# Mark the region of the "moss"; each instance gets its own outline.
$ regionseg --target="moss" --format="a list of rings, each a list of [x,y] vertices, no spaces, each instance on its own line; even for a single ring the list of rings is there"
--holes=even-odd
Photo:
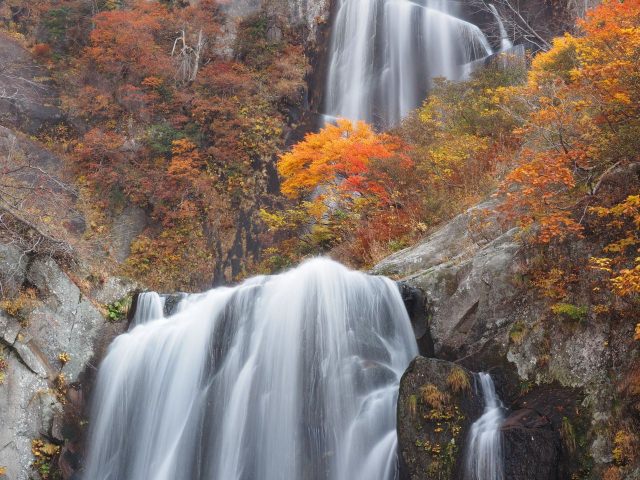
[[[562,303],[555,303],[551,308],[552,312],[557,315],[562,317],[568,320],[576,322],[581,322],[585,320],[588,312],[588,307],[584,306],[577,306],[572,304]]]
[[[572,454],[576,451],[576,435],[572,424],[568,417],[564,416],[562,419],[562,423],[560,432],[563,443],[568,452]]]
[[[509,337],[512,343],[519,346],[522,342],[526,334],[526,326],[524,322],[519,320],[514,323],[511,328],[509,332]]]

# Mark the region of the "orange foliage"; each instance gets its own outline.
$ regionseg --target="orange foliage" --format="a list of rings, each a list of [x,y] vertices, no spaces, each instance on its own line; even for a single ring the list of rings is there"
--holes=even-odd
[[[330,188],[338,183],[343,192],[357,192],[365,195],[370,194],[385,200],[389,199],[388,193],[381,180],[368,177],[370,163],[372,159],[387,159],[402,152],[399,139],[387,134],[376,134],[371,127],[363,122],[354,124],[347,120],[341,119],[334,125],[328,125],[319,132],[306,135],[303,141],[295,145],[291,151],[282,156],[278,164],[278,169],[283,178],[282,193],[291,198],[301,198],[311,194],[319,187]],[[406,157],[399,156],[399,161],[410,162]]]
[[[535,240],[546,243],[581,233],[582,227],[573,212],[586,193],[595,196],[602,176],[615,167],[637,160],[638,142],[636,133],[640,119],[640,72],[637,67],[637,52],[640,47],[640,0],[623,1],[607,1],[590,12],[580,24],[583,34],[577,37],[568,35],[555,41],[551,50],[534,58],[528,86],[516,92],[526,105],[534,105],[523,131],[528,148],[521,152],[518,167],[506,177],[500,192],[507,197],[504,210],[510,218],[516,218],[523,227],[538,225]]]
[[[102,12],[94,17],[95,27],[90,36],[90,45],[86,50],[86,58],[94,63],[99,71],[109,75],[118,80],[130,77],[138,72],[145,76],[156,74],[160,75],[165,74],[170,70],[160,47],[156,41],[156,37],[164,33],[163,24],[166,20],[167,10],[161,3],[139,0],[133,4],[131,9],[121,9]]]

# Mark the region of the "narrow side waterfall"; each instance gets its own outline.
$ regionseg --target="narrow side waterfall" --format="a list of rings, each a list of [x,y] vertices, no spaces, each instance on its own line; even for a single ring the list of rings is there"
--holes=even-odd
[[[445,77],[453,80],[462,78],[468,70],[463,66],[493,53],[489,43],[478,27],[455,16],[446,0],[439,0],[423,4],[409,0],[339,0],[338,9],[332,31],[327,84],[325,112],[329,117],[342,117],[354,120],[363,120],[384,128],[396,125],[400,119],[418,106],[424,99],[434,77]]]
[[[138,325],[144,324],[150,321],[162,318],[164,315],[164,300],[157,292],[143,292],[138,295],[136,309],[130,327],[133,328]]]
[[[501,433],[500,429],[504,419],[504,407],[497,395],[492,378],[488,373],[479,373],[478,377],[484,401],[484,411],[481,417],[472,424],[466,456],[466,480],[504,480],[504,462],[502,450]]]
[[[218,288],[186,300],[177,314],[138,325],[115,340],[99,369],[91,419],[85,480],[392,480],[396,474],[396,404],[400,377],[417,351],[413,332],[397,286],[390,280],[354,272],[330,260],[315,259],[279,276],[253,278],[234,288]]]
[[[495,19],[498,26],[501,42],[501,50],[505,51],[511,49],[513,46],[513,44],[509,38],[503,22],[496,8],[493,4],[489,4],[489,7]]]

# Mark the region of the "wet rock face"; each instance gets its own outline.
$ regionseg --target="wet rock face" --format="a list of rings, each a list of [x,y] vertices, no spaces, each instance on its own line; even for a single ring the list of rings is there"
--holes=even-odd
[[[505,462],[505,478],[512,480],[560,480],[558,473],[560,457],[560,437],[558,432],[554,431],[548,419],[531,409],[524,409],[512,412],[503,425],[502,430],[503,451]]]
[[[401,380],[398,402],[398,446],[401,475],[402,480],[419,480],[445,478],[449,480],[463,479],[462,461],[465,442],[469,427],[481,414],[483,406],[481,397],[475,393],[472,376],[470,372],[450,362],[418,356],[410,365]]]

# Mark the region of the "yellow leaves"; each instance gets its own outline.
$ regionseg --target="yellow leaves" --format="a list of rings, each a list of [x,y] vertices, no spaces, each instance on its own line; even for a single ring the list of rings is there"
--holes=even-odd
[[[623,429],[616,432],[614,439],[614,445],[613,454],[614,462],[618,465],[623,465],[634,460],[636,457],[637,438],[627,430]]]
[[[622,296],[626,296],[636,294],[640,294],[640,257],[635,259],[636,265],[632,268],[620,270],[618,276],[611,279],[614,288],[617,293]]]
[[[639,341],[640,341],[640,323],[638,323],[637,325],[636,323],[634,335],[634,340]]]
[[[615,92],[613,98],[616,100],[622,103],[627,104],[631,104],[632,101],[628,94],[624,92]]]
[[[568,33],[564,36],[555,38],[552,43],[552,47],[549,51],[538,54],[533,60],[529,77],[529,85],[534,87],[558,79],[568,82],[572,81],[573,72],[577,64],[577,51],[578,39]]]
[[[65,352],[61,352],[58,356],[58,359],[62,365],[64,365],[70,361],[71,357],[69,353]]]
[[[59,453],[60,447],[54,444],[38,439],[34,439],[32,442],[32,454],[36,457],[51,457]]]
[[[612,263],[612,259],[608,258],[598,257],[591,257],[589,260],[589,265],[591,269],[607,273],[612,273],[612,269],[611,267]]]

